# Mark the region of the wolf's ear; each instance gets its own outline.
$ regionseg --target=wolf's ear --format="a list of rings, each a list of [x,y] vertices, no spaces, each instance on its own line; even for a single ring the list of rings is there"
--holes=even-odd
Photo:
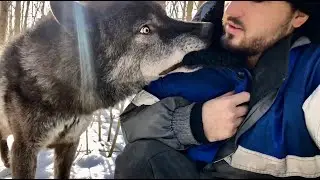
[[[76,30],[77,26],[85,30],[89,31],[93,30],[93,29],[95,25],[95,19],[93,11],[92,11],[84,5],[79,3],[80,2],[72,1],[50,1],[50,6],[52,13],[57,21],[68,30],[73,32]]]

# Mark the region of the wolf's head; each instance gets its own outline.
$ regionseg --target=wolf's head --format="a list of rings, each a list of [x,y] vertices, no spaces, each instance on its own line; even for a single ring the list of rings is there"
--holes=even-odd
[[[167,16],[165,12],[160,5],[155,2],[149,1],[134,2],[128,1],[120,1],[116,2],[110,1],[83,1],[79,3],[70,1],[56,1],[50,3],[52,12],[55,18],[68,32],[77,34],[78,42],[85,42],[90,45],[85,48],[91,48],[92,65],[97,77],[97,81],[104,81],[105,83],[114,82],[122,84],[138,84],[142,86],[157,78],[167,70],[181,62],[184,56],[191,51],[197,51],[209,47],[213,28],[212,23],[206,23],[186,22],[175,20]],[[84,51],[82,48],[78,51]]]

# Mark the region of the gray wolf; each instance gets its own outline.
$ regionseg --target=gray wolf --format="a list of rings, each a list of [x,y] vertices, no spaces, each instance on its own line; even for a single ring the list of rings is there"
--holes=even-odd
[[[51,10],[49,14],[35,25],[6,44],[1,54],[0,98],[1,112],[0,128],[1,142],[1,156],[5,165],[12,168],[12,178],[35,178],[37,155],[41,149],[54,148],[54,178],[69,178],[71,167],[79,141],[79,137],[86,129],[90,122],[89,116],[98,109],[110,107],[129,96],[135,94],[151,81],[157,78],[180,63],[183,58],[187,53],[207,48],[210,44],[210,40],[213,28],[211,23],[202,23],[177,21],[168,17],[160,5],[154,2],[117,2],[108,1],[86,2],[58,1],[50,3]],[[14,140],[9,158],[6,138],[13,133]]]

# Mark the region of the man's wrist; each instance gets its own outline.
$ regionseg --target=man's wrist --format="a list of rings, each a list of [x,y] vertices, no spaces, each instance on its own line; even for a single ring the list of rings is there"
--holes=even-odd
[[[190,119],[190,125],[192,133],[195,139],[200,143],[209,143],[209,142],[205,135],[202,120],[202,108],[204,103],[195,103],[191,110]]]

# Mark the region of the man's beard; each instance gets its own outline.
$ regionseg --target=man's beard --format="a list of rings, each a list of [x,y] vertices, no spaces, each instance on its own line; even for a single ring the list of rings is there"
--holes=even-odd
[[[223,36],[221,36],[221,43],[224,48],[229,50],[233,52],[234,53],[243,55],[248,57],[257,55],[261,53],[272,46],[273,45],[279,40],[287,35],[290,21],[288,19],[288,21],[279,27],[279,31],[271,36],[271,38],[267,38],[262,36],[254,38],[249,39],[245,39],[245,41],[241,41],[241,43],[237,46],[235,46],[231,45],[230,41],[234,38],[234,35],[225,33],[225,30]]]
[[[238,46],[232,46],[229,42],[235,37],[233,36],[235,35],[223,33],[225,34],[221,37],[221,43],[224,48],[229,50],[234,53],[239,54],[241,54],[247,56],[253,56],[260,53],[265,46],[267,45],[266,41],[261,38],[257,38],[253,40],[249,41],[249,43],[243,43],[242,41],[241,44]],[[248,44],[249,44],[251,45],[249,46]]]

